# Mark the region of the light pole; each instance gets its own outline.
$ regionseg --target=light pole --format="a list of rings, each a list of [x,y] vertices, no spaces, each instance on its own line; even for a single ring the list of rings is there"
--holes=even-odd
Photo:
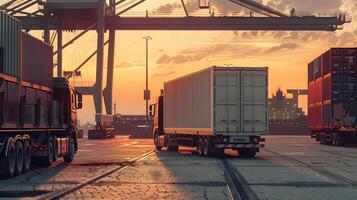
[[[150,90],[148,88],[148,41],[152,39],[150,36],[147,36],[142,38],[146,40],[146,88],[144,92],[144,99],[146,102],[146,112],[145,127],[145,131],[148,136],[149,133],[148,129],[149,124],[148,122],[149,118],[148,111],[148,105],[150,98]]]

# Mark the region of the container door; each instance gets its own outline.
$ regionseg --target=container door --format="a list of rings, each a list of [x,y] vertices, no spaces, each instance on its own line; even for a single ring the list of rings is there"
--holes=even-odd
[[[248,134],[256,133],[261,134],[265,134],[267,131],[267,71],[247,71],[241,71],[242,87],[242,106],[241,104],[242,110],[242,132]]]
[[[239,89],[240,81],[239,76],[240,72],[236,70],[215,70],[215,122],[216,134],[232,135],[237,135],[240,129],[239,104]]]

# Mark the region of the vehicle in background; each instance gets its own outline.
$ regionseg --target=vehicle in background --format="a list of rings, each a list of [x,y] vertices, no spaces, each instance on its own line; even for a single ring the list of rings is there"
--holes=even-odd
[[[96,121],[98,122],[93,129],[88,130],[88,139],[104,139],[115,138],[115,134],[113,124],[113,116],[111,115],[96,115]]]
[[[340,146],[347,144],[357,144],[357,48],[332,48],[317,58],[308,65],[308,121],[309,127],[312,131],[311,137],[315,138],[322,144],[332,144]]]
[[[196,147],[199,154],[205,156],[223,155],[225,149],[235,149],[241,157],[254,157],[260,148],[265,146],[261,142],[266,141],[261,137],[267,134],[268,128],[267,100],[268,88],[268,67],[261,68],[253,67],[249,68],[235,67],[212,67],[207,69],[164,83],[164,88],[156,103],[150,106],[150,114],[154,119],[154,123],[153,138],[156,149],[161,150],[163,146],[172,151],[177,151],[179,146]]]
[[[66,78],[60,77],[53,78],[53,51],[51,46],[31,36],[25,32],[21,31],[19,21],[1,12],[0,13],[0,177],[10,177],[30,170],[32,161],[36,161],[39,165],[50,165],[60,157],[63,157],[66,162],[72,162],[78,149],[77,136],[78,131],[77,122],[77,109],[82,108],[82,96],[74,91]]]
[[[153,119],[149,116],[149,133],[146,133],[145,125],[146,117],[145,115],[127,115],[117,114],[112,118],[114,118],[113,123],[114,127],[114,131],[116,135],[130,135],[130,138],[152,138]]]

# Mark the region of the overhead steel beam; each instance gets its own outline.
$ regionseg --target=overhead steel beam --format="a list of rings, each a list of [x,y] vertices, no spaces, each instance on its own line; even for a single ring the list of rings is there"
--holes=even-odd
[[[0,6],[0,10],[8,7],[9,6],[10,6],[18,0],[12,0]]]
[[[346,23],[343,19],[336,17],[290,17],[286,18],[274,17],[189,17],[173,18],[157,17],[153,18],[139,17],[120,17],[110,16],[105,18],[105,29],[110,30],[274,30],[327,31],[334,31],[338,29],[338,27]],[[52,17],[17,17],[22,21],[23,29],[34,30],[42,30],[47,28],[53,30],[57,30],[57,20]],[[96,25],[92,26],[91,29],[87,29],[90,25],[96,24],[96,21],[89,21],[70,19],[62,19],[61,26],[65,30],[96,30]]]
[[[23,6],[24,7],[11,8],[14,10],[11,14],[10,12],[10,15],[14,15],[20,11],[22,11],[36,4],[38,2],[36,1],[30,2],[33,0],[28,0],[30,1],[27,1],[22,4]],[[28,4],[26,5],[23,4]]]
[[[98,13],[97,21],[98,19],[97,32],[97,56],[96,71],[96,75],[95,92],[93,96],[94,100],[96,113],[97,115],[101,115],[103,114],[102,109],[103,101],[102,97],[103,83],[103,76],[104,54],[104,45],[105,23],[105,0],[98,0]],[[96,123],[100,123],[100,119],[96,119]]]

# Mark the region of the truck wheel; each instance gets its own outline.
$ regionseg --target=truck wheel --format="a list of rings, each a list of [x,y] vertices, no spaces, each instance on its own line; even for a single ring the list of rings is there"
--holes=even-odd
[[[0,166],[1,166],[0,170],[0,174],[2,177],[9,178],[13,176],[15,171],[16,162],[15,143],[13,139],[14,138],[9,138],[8,141],[7,150],[6,148],[7,153],[4,157],[0,159]]]
[[[237,151],[240,157],[243,158],[251,158],[255,157],[256,153],[257,152],[250,150],[252,149],[243,148],[241,149],[237,149]]]
[[[68,163],[70,163],[74,160],[75,150],[75,146],[74,142],[72,138],[70,138],[69,145],[69,150],[68,155],[67,153],[64,157],[64,161]]]
[[[197,143],[197,151],[199,155],[203,155],[203,144],[202,137],[199,137]]]
[[[210,140],[210,138],[208,137],[204,137],[203,142],[203,155],[206,156],[211,156],[212,154],[212,146]]]
[[[20,140],[16,142],[15,147],[15,153],[16,161],[15,174],[19,175],[20,174],[22,173],[23,169],[24,159],[24,155],[22,141],[21,142]]]
[[[24,172],[28,172],[30,170],[31,164],[31,149],[29,141],[24,141],[23,147],[24,155],[24,159],[23,170]]]
[[[41,166],[50,166],[52,164],[54,156],[54,150],[52,138],[49,137],[47,141],[47,149],[46,156],[42,157],[42,156],[38,158],[38,164]]]
[[[53,150],[54,148],[53,155],[53,162],[57,161],[58,157],[58,143],[57,138],[55,135],[52,139],[53,143]]]
[[[178,151],[179,147],[179,146],[175,144],[173,145],[171,142],[169,137],[165,137],[167,138],[167,143],[166,141],[167,146],[167,150],[170,151]]]
[[[156,150],[160,151],[162,148],[162,146],[160,146],[159,141],[159,135],[157,134],[155,134],[154,138],[154,142]]]

